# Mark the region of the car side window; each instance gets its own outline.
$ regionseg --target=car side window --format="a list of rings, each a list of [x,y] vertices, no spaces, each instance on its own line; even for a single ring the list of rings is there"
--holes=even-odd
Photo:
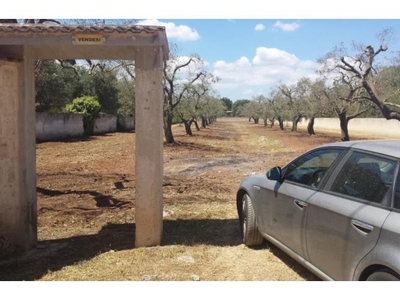
[[[341,149],[321,149],[309,153],[301,157],[290,164],[287,168],[284,175],[284,180],[286,180],[306,185],[314,188],[318,187],[328,169],[343,150]]]
[[[397,164],[394,160],[361,152],[354,152],[349,158],[342,168],[334,182],[331,188],[331,191],[376,203],[382,203],[384,197],[393,183],[395,169]]]

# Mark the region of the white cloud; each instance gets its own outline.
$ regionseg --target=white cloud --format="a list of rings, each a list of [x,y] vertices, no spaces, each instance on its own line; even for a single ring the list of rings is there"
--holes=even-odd
[[[259,31],[263,31],[265,28],[266,27],[262,24],[257,24],[254,29],[254,30]]]
[[[295,22],[293,23],[285,23],[278,21],[274,24],[275,29],[276,28],[278,28],[282,30],[283,31],[293,31],[297,30],[300,26],[299,24]]]
[[[293,84],[303,77],[307,77],[311,79],[316,79],[318,75],[314,72],[320,67],[317,63],[309,60],[301,60],[294,55],[285,51],[274,48],[258,47],[252,60],[244,56],[232,62],[228,62],[221,60],[213,64],[211,71],[222,80],[214,86],[221,96],[230,98],[233,101],[240,99],[250,99],[254,96],[262,94],[268,96],[270,89],[274,87],[281,82],[287,84]]]
[[[184,41],[194,41],[200,39],[200,35],[199,34],[196,30],[185,25],[176,25],[175,23],[171,22],[161,22],[155,19],[149,19],[147,20],[140,21],[139,20],[138,25],[144,25],[163,26],[165,27],[168,38],[176,38],[177,40]]]
[[[299,59],[293,54],[291,54],[285,51],[274,48],[270,48],[260,47],[256,49],[256,55],[253,59],[253,63],[256,65],[294,65],[298,63]]]

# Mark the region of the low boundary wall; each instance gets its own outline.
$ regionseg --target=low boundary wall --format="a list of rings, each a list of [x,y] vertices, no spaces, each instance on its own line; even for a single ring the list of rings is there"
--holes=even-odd
[[[348,126],[350,139],[352,134],[358,134],[367,136],[379,136],[385,139],[400,139],[400,121],[396,120],[387,120],[383,118],[356,118],[349,121]],[[318,134],[318,130],[324,131],[328,131],[337,132],[340,136],[340,122],[338,118],[316,118],[314,125],[315,132]],[[299,128],[306,128],[308,123],[308,119],[303,119],[298,125]]]
[[[112,115],[106,115],[104,116],[99,118],[95,120],[94,130],[94,134],[102,134],[112,132],[116,132],[117,130],[117,117]]]
[[[39,142],[66,138],[73,137],[78,137],[83,135],[83,121],[82,115],[76,114],[70,114],[68,113],[58,114],[36,113],[36,140]]]
[[[50,141],[83,136],[84,132],[82,115],[78,114],[64,113],[57,114],[41,113],[36,113],[36,141],[39,142]],[[134,130],[134,122],[133,117],[116,116],[110,115],[106,115],[96,120],[94,128],[94,134],[101,134],[120,131],[130,131]]]

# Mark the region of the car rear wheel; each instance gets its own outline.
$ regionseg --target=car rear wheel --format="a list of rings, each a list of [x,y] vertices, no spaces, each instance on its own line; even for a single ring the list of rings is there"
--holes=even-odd
[[[242,199],[242,213],[243,217],[242,219],[242,223],[243,243],[248,246],[255,246],[263,244],[263,238],[260,234],[257,228],[254,210],[251,198],[248,194],[245,194]]]
[[[399,281],[400,279],[399,275],[397,274],[393,271],[389,269],[382,269],[370,275],[367,279],[367,281]]]

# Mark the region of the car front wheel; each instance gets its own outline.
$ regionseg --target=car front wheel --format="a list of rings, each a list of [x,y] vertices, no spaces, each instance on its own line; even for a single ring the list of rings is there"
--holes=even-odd
[[[247,246],[257,246],[263,244],[263,238],[260,234],[257,228],[254,210],[251,198],[248,194],[245,194],[242,199],[242,213],[243,217],[242,219],[242,223],[243,243]]]
[[[382,269],[370,275],[367,279],[367,281],[399,281],[400,279],[399,275],[397,274],[393,271],[389,269]]]

